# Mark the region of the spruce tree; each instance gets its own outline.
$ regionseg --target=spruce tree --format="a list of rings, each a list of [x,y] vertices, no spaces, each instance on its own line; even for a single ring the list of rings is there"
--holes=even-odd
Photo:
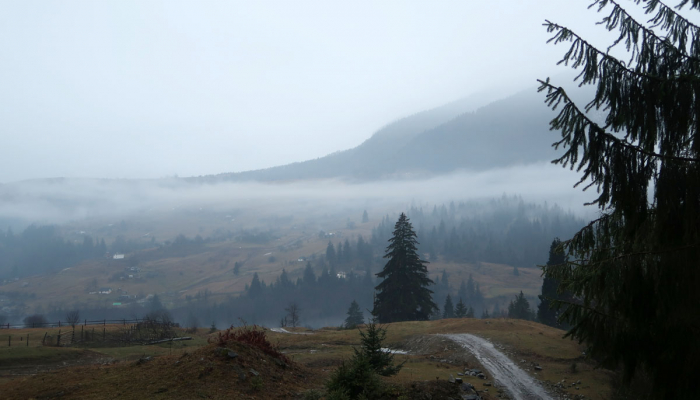
[[[426,262],[421,260],[417,253],[417,244],[416,235],[408,218],[403,212],[396,223],[384,257],[389,259],[381,272],[377,276],[384,279],[376,288],[378,292],[376,296],[373,313],[382,323],[412,320],[427,320],[437,307],[432,298],[432,291],[427,287],[434,283],[427,274]]]
[[[383,376],[392,376],[397,374],[402,368],[404,363],[397,365],[393,364],[394,354],[383,350],[383,341],[385,340],[387,329],[377,324],[376,318],[372,317],[367,325],[365,331],[360,330],[361,340],[361,345],[360,350],[354,348],[355,357],[366,357],[375,372]]]
[[[248,290],[248,296],[249,296],[253,298],[259,297],[263,290],[262,284],[260,282],[260,277],[259,279],[258,274],[257,272],[253,274],[253,279],[250,283],[250,287]]]
[[[657,0],[643,0],[626,3],[632,8],[642,1],[647,20],[638,20],[614,0],[596,0],[591,3],[597,11],[606,13],[600,24],[617,36],[610,48],[622,43],[628,54],[622,59],[615,58],[609,48],[597,48],[568,28],[549,21],[545,23],[554,43],[570,42],[571,46],[560,62],[581,69],[578,85],[595,85],[595,97],[584,107],[575,104],[565,90],[548,79],[541,82],[540,90],[547,93],[546,103],[553,108],[559,106],[559,114],[551,123],[552,129],[561,131],[561,138],[554,146],[564,148],[563,155],[553,162],[582,172],[580,183],[598,188],[597,196],[591,203],[599,207],[601,215],[562,244],[569,261],[563,265],[545,266],[545,275],[560,281],[560,291],[570,291],[578,300],[567,302],[561,318],[573,326],[567,334],[589,345],[588,354],[610,366],[622,366],[628,381],[638,371],[645,371],[657,398],[694,398],[699,392],[700,342],[697,338],[700,325],[700,262],[700,140],[700,27],[683,15],[700,11],[700,0],[681,0],[675,9]],[[587,111],[601,110],[604,121],[590,119]]]
[[[443,318],[453,318],[455,317],[455,313],[453,304],[451,298],[452,297],[448,294],[446,298],[445,303],[443,309]]]
[[[473,318],[475,317],[475,313],[473,308],[470,306],[469,306],[466,313],[465,317],[468,318]]]
[[[364,317],[362,312],[357,302],[353,300],[347,312],[347,318],[345,319],[344,326],[347,329],[353,329],[359,325],[364,324]]]
[[[559,312],[552,307],[552,301],[557,299],[564,300],[565,296],[560,296],[557,292],[559,285],[559,281],[554,277],[546,275],[544,278],[541,291],[541,295],[539,295],[540,303],[538,307],[537,314],[538,321],[544,324],[555,327],[560,326],[557,320]],[[555,238],[550,246],[549,257],[547,264],[548,266],[563,265],[566,261],[565,255],[561,248],[561,242],[559,238]]]
[[[458,303],[457,304],[455,309],[454,312],[455,317],[459,318],[463,318],[466,316],[467,310],[467,309],[461,298],[460,298]]]
[[[337,257],[335,249],[335,248],[330,240],[327,245],[326,254],[326,260],[332,267],[337,261]]]
[[[304,286],[310,287],[314,286],[316,283],[316,277],[309,261],[307,263],[303,273],[303,279],[302,281]]]
[[[366,210],[364,210],[362,218],[362,223],[370,222],[369,221],[368,214]]]
[[[529,320],[532,319],[532,311],[528,301],[525,297],[522,291],[520,291],[519,295],[516,295],[514,300],[511,301],[508,308],[508,318]]]
[[[481,319],[486,319],[491,318],[491,317],[488,312],[487,308],[484,308],[482,312]]]

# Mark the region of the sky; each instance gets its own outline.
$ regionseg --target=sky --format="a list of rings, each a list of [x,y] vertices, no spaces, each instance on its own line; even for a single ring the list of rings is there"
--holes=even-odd
[[[509,94],[536,86],[536,80],[562,72],[556,65],[566,48],[545,43],[549,37],[541,23],[547,18],[572,28],[594,43],[609,44],[611,36],[594,23],[602,16],[587,8],[590,0],[390,1],[98,1],[1,1],[0,9],[0,183],[47,177],[152,178],[171,176],[193,176],[257,169],[320,157],[359,145],[384,125],[399,118],[473,94],[495,89]]]

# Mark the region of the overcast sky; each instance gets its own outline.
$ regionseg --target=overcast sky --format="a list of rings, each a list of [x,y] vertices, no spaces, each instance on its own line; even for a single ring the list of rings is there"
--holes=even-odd
[[[555,66],[566,47],[545,44],[549,36],[541,25],[548,18],[585,34],[594,43],[608,44],[603,28],[592,25],[601,16],[586,8],[591,0],[387,1],[65,1],[13,1],[0,1],[0,182],[45,177],[155,178],[175,174],[189,176],[262,168],[319,157],[358,145],[392,120],[494,87],[510,87],[514,92],[535,85],[535,80],[563,71]]]

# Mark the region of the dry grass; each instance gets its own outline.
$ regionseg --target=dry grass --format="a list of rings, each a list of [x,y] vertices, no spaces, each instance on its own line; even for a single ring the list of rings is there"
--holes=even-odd
[[[233,341],[225,345],[242,355],[235,365],[215,352],[216,344],[206,345],[207,338],[214,340],[219,336],[201,333],[185,347],[170,349],[168,345],[104,348],[87,350],[30,346],[23,356],[0,350],[0,360],[11,363],[30,360],[35,366],[37,362],[61,363],[72,358],[94,360],[96,356],[117,358],[122,361],[113,365],[92,365],[51,371],[32,377],[20,377],[9,382],[0,380],[0,390],[5,398],[51,397],[61,393],[72,398],[102,398],[106,397],[141,398],[290,398],[308,389],[320,389],[330,373],[344,359],[351,358],[353,346],[359,346],[358,331],[327,328],[311,332],[296,327],[294,331],[311,334],[297,335],[266,332],[271,342],[279,346],[293,367],[285,368],[258,349]],[[563,331],[528,321],[508,320],[451,319],[436,321],[395,323],[387,325],[388,333],[386,343],[389,348],[410,349],[411,355],[396,355],[396,361],[407,361],[398,376],[387,379],[392,383],[408,387],[412,382],[444,380],[451,374],[455,375],[466,367],[479,367],[478,363],[454,343],[432,335],[442,333],[472,333],[488,339],[501,346],[513,361],[528,369],[535,363],[543,367],[542,371],[529,371],[539,379],[554,383],[566,378],[568,382],[582,380],[581,389],[567,389],[570,394],[582,394],[589,398],[610,398],[610,372],[595,368],[581,357],[582,348],[576,343],[562,337]],[[248,378],[239,382],[238,373],[254,367],[263,377],[264,393]],[[138,365],[134,360],[152,355],[154,360]],[[465,380],[483,388],[476,378],[466,376]],[[576,360],[579,372],[571,373],[570,366]]]
[[[581,394],[589,398],[609,398],[611,391],[610,383],[611,372],[601,369],[595,369],[593,364],[582,357],[583,347],[568,339],[563,339],[564,331],[529,321],[503,319],[493,320],[467,319],[451,319],[435,321],[394,323],[386,325],[388,331],[386,345],[391,348],[414,350],[424,348],[426,353],[405,356],[397,355],[395,360],[406,361],[405,367],[392,381],[400,383],[429,380],[443,379],[462,371],[464,367],[474,368],[479,364],[459,347],[446,340],[424,340],[427,335],[446,333],[471,333],[488,339],[504,347],[503,351],[515,362],[539,379],[555,384],[565,378],[567,382],[582,380],[581,389],[569,388],[568,393]],[[325,373],[352,355],[352,346],[359,346],[359,336],[356,330],[340,330],[329,328],[315,331],[312,335],[269,334],[272,340],[278,340],[282,348],[294,360]],[[469,377],[464,379],[481,388],[481,380]],[[572,374],[570,367],[572,362],[576,362],[578,372]],[[542,371],[537,372],[532,368],[532,364],[541,365]],[[424,338],[421,344],[415,344],[416,338]],[[454,363],[440,362],[444,359]]]

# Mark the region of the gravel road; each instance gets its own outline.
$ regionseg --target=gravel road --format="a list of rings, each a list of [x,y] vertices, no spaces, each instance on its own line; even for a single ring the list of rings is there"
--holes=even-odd
[[[554,400],[545,390],[542,385],[509,359],[508,357],[495,348],[493,344],[482,338],[469,334],[446,334],[440,335],[457,343],[473,354],[498,385],[507,392],[512,399],[535,400]]]

